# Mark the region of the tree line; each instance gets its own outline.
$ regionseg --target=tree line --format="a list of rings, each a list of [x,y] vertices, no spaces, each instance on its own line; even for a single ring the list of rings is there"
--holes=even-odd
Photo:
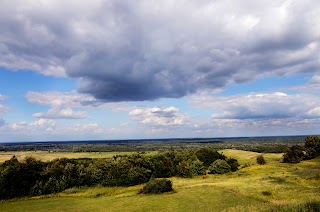
[[[284,153],[283,160],[284,163],[298,163],[303,160],[306,160],[315,158],[320,156],[320,137],[318,136],[308,136],[305,138],[305,142],[304,146],[294,145],[289,148],[288,147]]]
[[[136,153],[124,156],[115,156],[109,159],[71,159],[63,158],[45,162],[29,157],[20,162],[15,156],[0,165],[0,199],[10,199],[20,197],[42,195],[59,192],[72,187],[91,186],[99,185],[106,186],[130,186],[140,184],[147,182],[152,178],[166,178],[174,176],[185,177],[190,177],[204,175],[209,168],[209,173],[224,173],[230,171],[237,171],[239,164],[236,159],[228,158],[214,150],[205,148],[194,152],[182,152],[170,151],[149,155]]]

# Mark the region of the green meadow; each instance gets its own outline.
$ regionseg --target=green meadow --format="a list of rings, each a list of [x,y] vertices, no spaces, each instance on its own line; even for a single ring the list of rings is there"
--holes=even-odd
[[[320,158],[304,161],[298,164],[287,164],[281,163],[282,154],[262,154],[267,162],[264,166],[256,164],[256,157],[261,154],[248,151],[234,150],[222,150],[224,155],[238,159],[242,168],[238,171],[221,175],[207,175],[199,177],[189,178],[180,178],[176,177],[170,178],[173,182],[174,192],[157,195],[147,195],[137,194],[137,192],[143,185],[127,187],[114,187],[72,188],[59,193],[50,195],[4,201],[0,202],[0,211],[4,212],[11,211],[21,211],[25,212],[32,211],[137,211],[307,211],[303,205],[316,203],[319,207],[320,197]],[[110,156],[119,154],[117,153],[104,153]]]
[[[0,152],[0,163],[2,163],[7,160],[11,158],[15,155],[19,161],[21,161],[26,158],[28,157],[32,157],[38,160],[45,161],[50,161],[54,159],[61,158],[110,158],[116,155],[123,155],[132,154],[132,152],[62,152],[42,151],[10,151],[6,152]]]

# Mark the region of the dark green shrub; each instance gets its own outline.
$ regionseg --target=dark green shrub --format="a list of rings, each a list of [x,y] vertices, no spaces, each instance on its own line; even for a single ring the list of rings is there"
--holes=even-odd
[[[136,185],[148,182],[151,177],[152,173],[148,166],[141,163],[142,162],[137,159],[134,161],[131,160],[133,159],[128,157],[123,159],[119,161],[113,161],[109,163],[108,162],[104,168],[104,178],[101,184],[105,186],[129,186]]]
[[[268,191],[262,191],[262,194],[265,196],[271,196],[272,194],[272,192]]]
[[[263,156],[264,155],[260,155],[256,158],[257,164],[262,165],[264,165],[266,162]]]
[[[231,171],[231,166],[224,160],[219,159],[217,160],[211,164],[208,170],[209,170],[209,174],[223,174]]]
[[[215,160],[220,159],[225,160],[226,158],[225,156],[221,154],[216,151],[214,151],[208,148],[204,148],[200,149],[195,153],[198,159],[202,162],[203,162],[203,164],[207,169],[210,165],[210,164],[214,162]]]
[[[179,162],[176,161],[178,161],[177,157],[177,153],[172,151],[167,151],[167,152],[156,154],[158,155],[152,156],[150,160],[153,167],[153,177],[158,178],[165,178],[169,177],[174,176],[178,173],[177,172],[176,168]]]
[[[41,177],[41,172],[44,167],[44,163],[35,159],[31,157],[26,158],[23,162],[19,162],[15,156],[9,160],[0,165],[0,199],[9,199],[17,197],[21,197],[30,195],[30,190],[35,184],[37,180],[41,180],[42,176]]]
[[[137,192],[140,194],[158,194],[173,191],[172,184],[172,183],[170,180],[166,179],[151,179],[142,189]]]
[[[241,166],[243,167],[240,168],[246,168],[251,166],[251,164],[247,163]]]
[[[319,202],[313,201],[315,202],[309,202],[305,203],[305,206],[308,211],[310,211],[319,212],[320,210],[320,202]]]
[[[320,137],[318,136],[307,136],[305,139],[306,159],[312,159],[317,157],[320,156]]]
[[[293,145],[293,146],[286,150],[284,155],[283,158],[283,162],[286,163],[298,163],[303,160],[303,159],[305,155],[302,147],[297,145]]]
[[[193,178],[191,177],[196,176],[203,175],[205,172],[205,170],[202,162],[198,160],[192,161],[193,160],[188,160],[186,161],[181,161],[178,166],[178,172],[179,176],[181,176],[187,178]]]
[[[227,160],[227,162],[230,166],[231,167],[231,171],[234,172],[238,170],[238,168],[240,165],[236,159],[232,158],[231,158]]]

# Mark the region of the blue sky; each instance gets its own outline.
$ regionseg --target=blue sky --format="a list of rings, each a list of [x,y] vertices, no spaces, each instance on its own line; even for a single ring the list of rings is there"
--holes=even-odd
[[[192,1],[128,1],[96,0],[88,2],[50,0],[30,1],[15,0],[0,2],[0,142],[101,139],[157,138],[184,137],[214,137],[318,134],[320,122],[320,68],[320,25],[318,18],[320,3],[315,0],[300,1],[290,0],[254,1]]]

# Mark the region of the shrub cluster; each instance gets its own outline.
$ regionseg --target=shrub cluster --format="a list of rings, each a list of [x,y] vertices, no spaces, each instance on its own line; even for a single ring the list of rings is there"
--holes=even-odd
[[[131,185],[143,183],[148,181],[151,175],[151,174],[148,168],[149,164],[141,164],[137,159],[133,164],[130,157],[120,161],[109,160],[111,161],[96,160],[94,161],[89,159],[83,160],[65,159],[67,158],[53,160],[53,161],[46,163],[30,158],[25,159],[23,162],[19,162],[14,156],[13,158],[3,163],[0,167],[0,199],[8,199],[17,197],[47,194],[59,192],[65,189],[77,186],[91,186],[96,184],[109,185]]]
[[[137,193],[142,194],[158,194],[173,191],[172,184],[172,183],[170,180],[166,179],[152,179]]]
[[[209,169],[209,174],[222,174],[227,173],[231,171],[231,167],[227,162],[227,161],[219,159],[215,161],[210,165],[208,171]]]
[[[84,186],[102,185],[109,186],[130,186],[148,182],[152,174],[152,164],[144,157],[140,155],[134,155],[129,157],[125,157],[118,161],[117,160],[85,159],[68,159],[64,158],[60,159],[56,159],[50,162],[42,162],[33,158],[28,158],[21,162],[20,162],[14,157],[0,165],[0,199],[9,199],[17,197],[40,195],[54,193],[62,191],[68,188]]]
[[[210,175],[211,174],[221,174],[232,171],[237,171],[240,165],[236,159],[232,158],[227,159],[227,157],[220,153],[216,151],[214,151],[208,148],[201,148],[203,149],[199,149],[196,153],[197,158],[202,162],[203,162],[204,167],[208,169]]]
[[[320,156],[320,137],[318,136],[307,136],[305,139],[305,151],[306,153],[305,158],[308,159],[312,159]]]
[[[75,187],[101,185],[104,186],[129,186],[136,185],[148,182],[152,178],[165,178],[174,176],[187,177],[192,177],[205,174],[206,169],[204,165],[209,159],[201,156],[206,155],[211,155],[210,161],[215,161],[219,158],[225,158],[217,160],[227,164],[227,171],[236,171],[239,165],[236,159],[230,159],[224,160],[226,157],[215,151],[207,150],[195,152],[179,152],[169,151],[150,156],[138,153],[127,156],[116,156],[110,159],[68,159],[66,158],[56,159],[50,162],[44,162],[31,158],[26,158],[24,161],[20,162],[14,157],[0,165],[0,199],[9,199],[17,197],[41,195],[60,192],[66,189]],[[215,171],[215,168],[211,168],[211,173],[222,173],[219,170]],[[218,169],[222,169],[220,163],[217,163]],[[206,154],[201,155],[201,152]]]
[[[219,159],[224,160],[226,159],[226,156],[223,155],[218,152],[208,148],[201,148],[203,149],[199,149],[196,153],[197,158],[201,161],[202,161],[204,166],[207,168],[215,161]]]
[[[264,165],[266,162],[263,156],[264,155],[260,155],[256,158],[257,164],[262,165]]]
[[[306,159],[312,159],[320,156],[320,137],[318,136],[307,136],[305,139],[305,145],[303,146],[294,145],[287,149],[286,150],[283,157],[283,162],[286,163],[298,163],[303,160]]]
[[[293,145],[285,151],[285,153],[283,157],[283,162],[286,163],[298,163],[304,159],[305,155],[304,148],[300,146],[296,145]]]

